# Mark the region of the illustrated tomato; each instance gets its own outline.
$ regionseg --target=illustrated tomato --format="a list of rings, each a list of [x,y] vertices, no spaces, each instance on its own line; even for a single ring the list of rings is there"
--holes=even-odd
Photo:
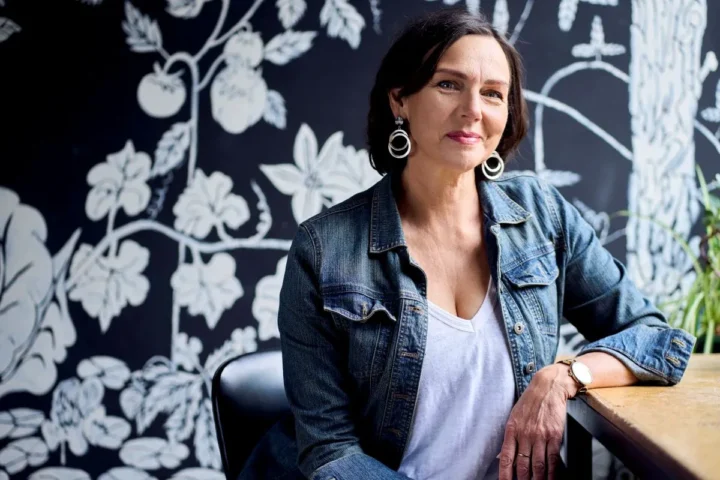
[[[250,68],[258,66],[262,60],[264,44],[259,34],[254,32],[246,31],[241,31],[232,36],[226,43],[224,47],[224,52],[228,65],[243,65]]]
[[[268,89],[266,83],[259,72],[250,68],[229,66],[219,73],[213,80],[210,95],[213,117],[228,133],[239,134],[259,121],[262,117],[266,106]]]
[[[171,116],[177,113],[186,101],[186,88],[182,80],[179,78],[180,72],[173,74],[169,74],[163,71],[156,62],[155,67],[155,71],[144,76],[138,87],[137,94],[138,101],[141,107],[148,115],[159,118],[163,118]]]

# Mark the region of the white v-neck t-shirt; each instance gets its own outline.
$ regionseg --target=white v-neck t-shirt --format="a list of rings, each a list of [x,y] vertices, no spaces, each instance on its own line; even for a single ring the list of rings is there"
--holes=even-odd
[[[413,422],[399,471],[415,480],[476,480],[497,479],[499,464],[497,458],[502,446],[506,424],[514,404],[515,387],[510,354],[495,287],[491,280],[485,300],[471,320],[459,318],[428,301],[428,334]]]

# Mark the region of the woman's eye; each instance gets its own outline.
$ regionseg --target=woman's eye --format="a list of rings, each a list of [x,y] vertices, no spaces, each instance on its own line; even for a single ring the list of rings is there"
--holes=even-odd
[[[438,82],[437,86],[444,89],[453,89],[456,87],[454,83],[455,82],[447,81],[441,81],[439,82]]]
[[[502,100],[503,98],[503,94],[497,91],[488,91],[484,93],[486,94],[485,95]]]

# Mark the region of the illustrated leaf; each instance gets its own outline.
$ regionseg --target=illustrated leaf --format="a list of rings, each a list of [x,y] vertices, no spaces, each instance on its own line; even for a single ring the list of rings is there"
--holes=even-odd
[[[265,59],[278,65],[284,65],[308,51],[312,46],[312,42],[317,33],[312,31],[303,32],[287,31],[277,35],[265,45],[264,54]]]
[[[322,26],[327,26],[327,34],[334,38],[338,37],[347,41],[352,48],[357,49],[360,43],[360,34],[365,25],[364,19],[350,3],[346,0],[326,0],[324,5],[320,13],[320,22]]]
[[[98,377],[103,384],[108,388],[117,390],[125,386],[130,377],[130,371],[125,362],[109,356],[96,356],[83,360],[78,364],[77,371],[78,376],[83,379],[92,376]]]
[[[151,176],[164,175],[180,165],[190,144],[190,127],[188,122],[180,122],[174,124],[168,131],[164,133],[155,151],[155,160],[151,172]]]
[[[574,57],[579,58],[590,58],[596,56],[596,48],[592,45],[583,43],[573,46],[571,53]]]
[[[202,384],[199,382],[195,382],[188,385],[181,400],[176,405],[174,410],[165,423],[168,439],[171,441],[180,442],[186,440],[193,432],[195,419],[199,410],[202,397]]]
[[[571,171],[549,170],[544,170],[539,175],[539,177],[556,187],[562,187],[574,185],[579,182],[581,178],[579,174]]]
[[[64,467],[48,467],[34,472],[27,480],[92,480],[89,474],[82,470]]]
[[[169,480],[224,480],[225,478],[222,472],[216,470],[204,468],[188,468],[175,473]]]
[[[126,19],[122,22],[122,27],[127,36],[126,41],[131,50],[137,52],[141,53],[157,51],[162,48],[162,39],[161,32],[156,22],[149,17],[144,15],[137,9],[133,6],[131,2],[126,0],[125,5],[125,9]]]
[[[575,19],[579,0],[561,0],[559,7],[558,16],[558,23],[561,30],[566,32],[571,29]]]
[[[194,444],[195,448],[195,455],[202,467],[210,467],[216,469],[220,469],[222,464],[216,435],[215,424],[213,419],[211,403],[209,399],[205,399],[199,413],[195,430]]]
[[[17,440],[9,444],[0,451],[0,465],[11,475],[19,472],[30,466],[37,466],[41,465],[47,461],[49,453],[46,445],[39,437],[31,437]]]
[[[0,43],[8,39],[13,34],[21,31],[20,26],[10,19],[5,17],[0,17]]]
[[[119,400],[122,411],[128,419],[135,419],[142,405],[144,396],[144,392],[138,389],[134,385],[127,388],[121,392]]]
[[[0,480],[10,480],[10,478],[8,474],[3,470],[0,470]],[[1,3],[0,3],[1,6],[3,4]]]
[[[102,416],[99,418],[93,419],[86,424],[83,430],[90,444],[109,449],[118,449],[129,436],[131,432],[130,424],[123,418],[111,416]]]
[[[97,480],[158,480],[146,472],[132,467],[116,467],[101,475]]]
[[[619,55],[624,54],[626,50],[623,45],[612,43],[603,45],[600,49],[600,53],[604,56],[615,56]]]
[[[507,33],[509,22],[510,17],[508,7],[507,0],[496,0],[493,16],[493,27],[500,33],[504,35]]]
[[[3,412],[0,412],[0,439],[7,437],[14,438],[26,437],[34,434],[45,419],[43,412],[27,408],[18,408]]]
[[[161,468],[172,469],[177,468],[184,459],[188,458],[189,450],[183,443],[170,443],[162,438],[144,437],[127,441],[123,446],[119,453],[121,460],[127,465],[146,470],[152,470]]]
[[[480,0],[466,0],[466,7],[469,13],[475,14],[479,13],[480,9]],[[448,3],[447,0],[446,3]]]
[[[709,122],[718,123],[720,122],[720,108],[710,107],[705,109],[700,113],[703,119]]]
[[[289,29],[293,27],[301,19],[305,12],[307,7],[305,0],[277,0],[276,4],[278,9],[278,16],[284,28]]]
[[[116,256],[96,258],[89,267],[84,269],[76,286],[69,294],[69,298],[76,301],[81,301],[84,309],[91,316],[99,319],[101,330],[105,333],[110,325],[112,319],[118,316],[127,305],[138,306],[145,301],[150,285],[148,280],[142,273],[148,263],[150,251],[132,240],[125,240],[120,245]],[[71,275],[75,275],[91,254],[94,249],[89,245],[83,244],[78,249],[73,258],[70,268]]]
[[[267,100],[263,116],[264,120],[280,129],[285,129],[286,125],[286,115],[287,113],[284,100],[282,96],[279,92],[273,90],[269,90],[267,96]]]
[[[185,372],[177,371],[161,377],[158,380],[150,389],[147,396],[144,399],[139,412],[136,417],[138,432],[142,434],[147,427],[151,424],[160,412],[172,412],[179,405],[186,401],[186,396],[192,384],[200,381],[198,375],[190,374]]]

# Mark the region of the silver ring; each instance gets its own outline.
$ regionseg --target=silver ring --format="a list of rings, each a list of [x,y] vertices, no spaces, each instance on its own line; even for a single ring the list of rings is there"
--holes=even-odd
[[[531,457],[528,455],[523,454],[518,452],[517,455],[522,457],[529,458]]]

